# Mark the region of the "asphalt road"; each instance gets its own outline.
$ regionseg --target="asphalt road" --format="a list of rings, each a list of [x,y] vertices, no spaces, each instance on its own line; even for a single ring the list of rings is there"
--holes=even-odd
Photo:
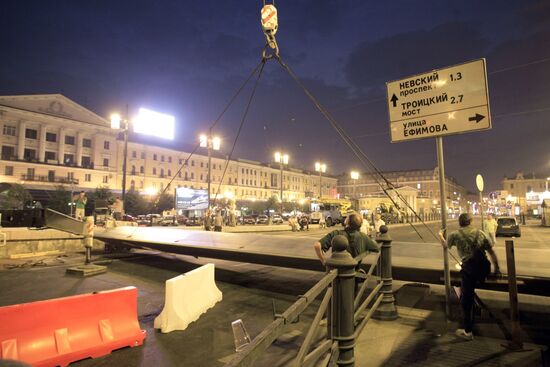
[[[433,222],[426,225],[415,223],[414,228],[409,225],[399,225],[389,226],[389,233],[392,239],[392,253],[394,264],[411,265],[433,269],[441,269],[443,265],[441,246],[434,237],[442,224]],[[495,249],[501,268],[506,272],[505,240],[513,240],[514,244],[518,275],[550,277],[550,227],[541,227],[538,221],[532,221],[521,227],[522,233],[521,238],[498,237]],[[291,233],[287,232],[263,234],[267,236],[279,236],[303,238],[309,240],[313,243],[327,232],[340,227],[336,226],[329,229],[317,229],[304,232]],[[458,228],[458,220],[448,220],[448,233]],[[451,253],[458,259],[458,252],[454,248]],[[474,225],[479,228],[479,219],[475,218]],[[456,263],[451,256],[451,267]]]

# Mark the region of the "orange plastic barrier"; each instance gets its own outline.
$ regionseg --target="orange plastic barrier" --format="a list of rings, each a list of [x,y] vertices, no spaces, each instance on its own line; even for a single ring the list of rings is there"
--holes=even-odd
[[[132,286],[113,290],[9,306],[0,307],[0,358],[19,360],[35,366],[65,366],[72,362],[90,357],[94,358],[108,354],[113,350],[128,346],[132,347],[142,345],[147,332],[140,329],[137,317],[137,289]]]

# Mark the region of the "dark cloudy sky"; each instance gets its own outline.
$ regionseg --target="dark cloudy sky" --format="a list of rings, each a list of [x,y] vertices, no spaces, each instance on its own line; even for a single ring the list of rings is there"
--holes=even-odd
[[[444,138],[446,171],[469,189],[475,188],[475,174],[482,173],[490,190],[499,188],[501,179],[521,171],[550,175],[550,1],[450,1],[432,0],[414,1],[278,0],[279,30],[277,34],[281,55],[381,170],[432,168],[436,166],[435,140],[431,139],[397,144],[390,144],[385,82],[482,57],[486,58],[493,130]],[[0,91],[1,95],[60,93],[106,117],[114,110],[122,110],[127,102],[133,111],[142,106],[175,115],[177,122],[175,147],[188,148],[216,117],[259,60],[265,40],[260,28],[259,14],[263,1],[240,0],[162,1],[123,0],[51,1],[3,0],[0,12]],[[267,63],[234,155],[267,162],[278,147],[288,151],[293,165],[312,170],[315,159],[327,162],[330,173],[336,174],[362,168],[290,77],[274,62]],[[246,88],[215,130],[224,137],[224,150],[229,151],[251,90]]]

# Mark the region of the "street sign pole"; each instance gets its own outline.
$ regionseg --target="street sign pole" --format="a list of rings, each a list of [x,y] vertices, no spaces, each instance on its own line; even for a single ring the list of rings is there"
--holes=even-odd
[[[441,210],[441,228],[446,239],[447,221],[446,191],[445,182],[444,157],[443,150],[443,141],[441,136],[435,138],[436,140],[438,167],[440,192]],[[447,247],[443,247],[444,278],[445,288],[446,312],[448,320],[451,316],[450,299],[451,286],[450,279],[449,256]]]
[[[484,187],[484,182],[483,178],[481,174],[476,175],[476,185],[478,189],[479,193],[480,201],[480,205],[479,207],[481,219],[481,228],[483,232],[484,230],[484,225],[483,206],[483,199],[482,194]]]

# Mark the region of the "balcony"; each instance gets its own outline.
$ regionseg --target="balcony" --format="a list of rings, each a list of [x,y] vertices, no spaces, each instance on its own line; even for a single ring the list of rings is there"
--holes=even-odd
[[[79,180],[78,179],[63,177],[56,176],[40,175],[32,175],[24,174],[20,177],[22,181],[43,182],[59,183],[64,184],[78,184]]]

